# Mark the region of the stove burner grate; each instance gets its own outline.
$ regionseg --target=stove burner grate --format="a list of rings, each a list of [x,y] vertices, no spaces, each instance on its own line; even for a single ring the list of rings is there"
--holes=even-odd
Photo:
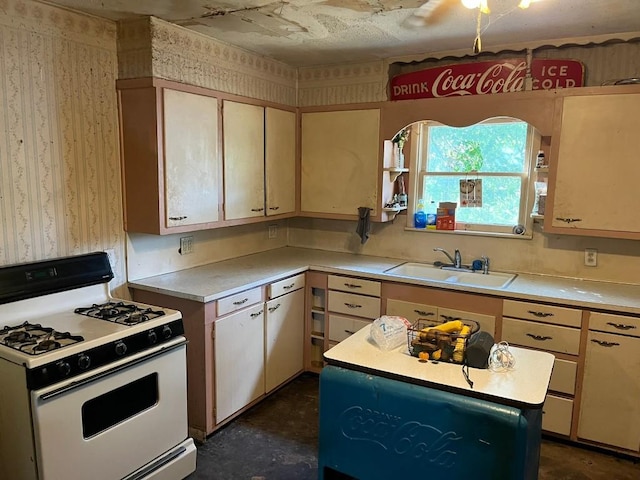
[[[165,315],[164,310],[154,310],[150,308],[141,307],[133,304],[128,304],[119,300],[118,302],[109,302],[102,304],[94,304],[90,307],[79,307],[74,310],[75,313],[116,323],[126,325],[134,325]]]
[[[26,322],[15,326],[6,326],[0,329],[0,344],[31,355],[36,355],[44,353],[85,340],[80,336],[76,336],[72,335],[68,332],[59,332],[39,324],[33,324]]]

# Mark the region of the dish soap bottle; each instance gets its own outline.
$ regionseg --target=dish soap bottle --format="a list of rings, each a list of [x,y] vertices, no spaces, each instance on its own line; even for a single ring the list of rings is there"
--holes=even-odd
[[[424,204],[422,198],[418,202],[416,211],[414,214],[414,228],[426,228],[427,216],[424,210]]]

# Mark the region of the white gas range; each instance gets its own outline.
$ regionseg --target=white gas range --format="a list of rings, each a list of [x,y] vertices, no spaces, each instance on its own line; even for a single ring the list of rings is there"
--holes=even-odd
[[[107,284],[113,277],[107,255],[101,252],[0,268],[0,478],[23,480],[121,479],[134,480],[179,480],[194,471],[196,453],[193,440],[187,437],[186,375],[186,341],[180,312],[110,297]]]

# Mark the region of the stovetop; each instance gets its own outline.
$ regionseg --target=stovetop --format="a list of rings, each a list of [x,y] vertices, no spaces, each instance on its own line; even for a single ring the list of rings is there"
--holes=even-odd
[[[16,326],[5,326],[0,329],[0,345],[6,346],[30,355],[39,355],[85,340],[82,336],[76,335],[72,335],[68,332],[59,332],[51,328],[40,325],[27,322],[21,324]]]
[[[74,310],[75,313],[85,315],[90,317],[125,325],[133,325],[166,315],[164,310],[145,306],[141,306],[131,303],[127,303],[123,301],[110,301],[102,304],[94,304],[89,307],[79,307]]]
[[[0,359],[4,359],[33,368],[71,356],[78,355],[104,345],[115,348],[117,342],[143,333],[162,338],[163,328],[181,318],[180,312],[173,310],[110,297],[106,283],[60,292],[0,305]],[[12,330],[18,332],[22,330],[39,338],[37,344],[45,341],[35,350],[34,338],[26,338],[21,342],[17,341],[22,333],[9,334]],[[23,327],[26,321],[31,326]],[[52,339],[57,343],[45,342]]]

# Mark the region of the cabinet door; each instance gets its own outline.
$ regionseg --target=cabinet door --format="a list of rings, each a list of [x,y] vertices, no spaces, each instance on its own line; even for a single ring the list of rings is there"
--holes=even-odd
[[[163,89],[164,107],[164,166],[166,227],[213,222],[218,221],[219,192],[218,112],[218,99],[180,91]]]
[[[628,238],[638,238],[640,231],[640,215],[630,215],[626,205],[635,205],[637,198],[637,182],[640,177],[640,164],[637,157],[640,150],[640,136],[637,131],[638,112],[640,108],[640,94],[568,96],[562,102],[562,118],[557,155],[555,175],[550,177],[553,198],[545,216],[545,231],[603,236],[624,236]]]
[[[266,216],[295,212],[296,188],[296,113],[267,107],[265,111],[265,150]]]
[[[589,331],[588,337],[578,430],[578,437],[631,450],[635,452],[640,451],[640,385],[638,381],[638,371],[640,371],[640,338]]]
[[[224,189],[225,219],[229,220],[264,216],[264,108],[259,106],[226,101],[223,104],[224,166]]]
[[[301,192],[301,212],[358,216],[358,207],[368,207],[375,210],[370,214],[374,215],[378,204],[378,160],[380,145],[379,136],[380,113],[378,109],[344,111],[303,113],[302,119]]]
[[[266,305],[266,390],[268,393],[299,372],[303,370],[304,322],[304,290],[301,289],[269,301]]]
[[[219,319],[215,320],[215,352],[216,424],[220,422],[244,407],[262,395],[265,391],[264,374],[264,303],[235,313]]]

